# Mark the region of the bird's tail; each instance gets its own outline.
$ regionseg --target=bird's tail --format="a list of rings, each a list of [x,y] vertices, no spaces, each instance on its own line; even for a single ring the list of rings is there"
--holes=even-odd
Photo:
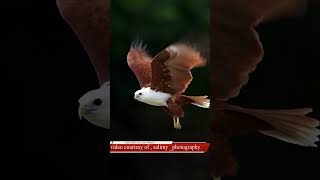
[[[305,146],[317,147],[316,141],[319,141],[320,130],[316,128],[320,125],[318,120],[314,118],[305,115],[312,112],[312,108],[304,108],[281,110],[263,110],[244,108],[238,106],[232,105],[227,104],[224,108],[226,109],[244,113],[258,118],[264,121],[273,126],[274,130],[260,131],[260,133],[290,143]]]
[[[191,102],[190,103],[199,107],[205,108],[209,108],[210,106],[210,99],[208,99],[208,96],[189,96],[183,95],[183,97],[189,99]]]

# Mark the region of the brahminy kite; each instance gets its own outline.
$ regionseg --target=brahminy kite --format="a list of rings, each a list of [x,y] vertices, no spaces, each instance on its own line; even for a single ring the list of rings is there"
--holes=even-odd
[[[80,107],[78,111],[80,118],[84,117],[93,124],[108,129],[110,128],[110,93],[109,70],[108,64],[109,58],[109,0],[93,0],[89,1],[85,0],[57,0],[57,4],[61,14],[65,20],[76,34],[91,60],[92,63],[96,71],[100,84],[100,88],[95,90],[90,91],[83,95],[79,100]]]
[[[153,58],[147,54],[142,44],[138,45],[132,45],[127,55],[127,63],[135,75],[139,82],[141,89],[136,91],[134,94],[134,99],[150,105],[163,107],[164,110],[173,118],[174,128],[181,129],[180,118],[184,117],[184,113],[182,106],[186,104],[192,104],[204,108],[209,108],[210,104],[210,101],[207,96],[188,96],[183,94],[193,79],[190,70],[197,67],[206,66],[206,59],[203,58],[197,50],[186,44],[180,43],[171,45],[159,53]]]
[[[304,14],[306,6],[306,1],[302,0],[255,0],[251,1],[245,0],[214,0],[212,4],[212,23],[213,35],[211,39],[212,43],[212,82],[212,94],[214,101],[212,113],[213,120],[211,131],[211,148],[212,156],[210,165],[212,178],[218,179],[222,176],[235,176],[237,173],[237,163],[232,154],[232,150],[229,142],[230,138],[249,132],[259,132],[263,134],[286,142],[303,146],[318,147],[315,143],[319,140],[320,130],[316,128],[319,124],[319,121],[311,117],[305,116],[313,110],[310,108],[306,108],[282,110],[266,110],[250,109],[228,104],[227,101],[231,98],[238,96],[240,89],[249,81],[249,74],[255,70],[257,66],[263,58],[264,50],[257,33],[254,28],[260,24],[277,19],[298,16]]]

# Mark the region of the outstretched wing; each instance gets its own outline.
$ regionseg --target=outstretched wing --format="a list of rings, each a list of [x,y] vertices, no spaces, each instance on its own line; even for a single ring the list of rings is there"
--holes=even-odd
[[[57,0],[57,4],[61,14],[66,21],[71,27],[78,37],[83,46],[91,60],[98,76],[100,85],[103,85],[109,78],[109,16],[109,0],[93,0],[89,1],[85,0]]]
[[[247,83],[249,78],[249,74],[254,71],[256,67],[262,59],[264,51],[258,35],[254,28],[261,23],[272,20],[297,15],[304,13],[305,1],[301,0],[249,0],[240,0],[236,1],[232,0],[214,0],[212,6],[213,10],[212,21],[213,28],[212,44],[212,48],[213,55],[212,66],[213,80],[212,78],[213,90],[213,98],[224,101],[230,98],[235,97],[239,94],[241,87]]]
[[[142,43],[139,45],[132,45],[127,55],[127,61],[128,65],[134,73],[141,87],[150,87],[151,85],[152,74],[151,71],[151,65],[152,59],[146,52],[144,47],[142,47]]]
[[[175,44],[168,47],[155,56],[152,62],[152,78],[151,89],[158,91],[169,93],[173,95],[182,93],[185,91],[192,80],[192,76],[190,70],[193,68],[203,66],[206,64],[206,59],[202,58],[199,52],[191,47],[184,44]]]

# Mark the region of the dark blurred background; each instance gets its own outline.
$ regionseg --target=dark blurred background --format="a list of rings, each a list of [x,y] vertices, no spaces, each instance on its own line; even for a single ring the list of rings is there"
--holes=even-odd
[[[32,58],[27,59],[23,53],[16,53],[23,62],[23,92],[24,100],[23,104],[24,114],[23,155],[22,174],[25,178],[42,179],[108,179],[131,180],[135,179],[148,180],[205,180],[209,179],[207,165],[208,158],[201,155],[178,155],[174,154],[160,155],[109,155],[108,140],[125,139],[134,139],[205,141],[210,122],[205,117],[208,111],[190,106],[185,108],[186,116],[183,120],[183,129],[179,131],[174,130],[170,117],[159,109],[133,100],[132,93],[140,87],[133,74],[126,64],[126,55],[132,40],[138,37],[147,43],[149,52],[154,55],[171,43],[185,38],[194,32],[202,34],[208,31],[208,14],[209,6],[207,1],[156,1],[150,2],[146,0],[132,1],[111,1],[112,52],[111,57],[112,102],[112,130],[108,131],[94,126],[86,121],[80,121],[77,116],[78,98],[88,91],[98,87],[98,82],[93,68],[88,57],[77,38],[61,17],[54,1],[42,1],[32,4],[32,18],[24,22],[15,21],[15,28],[32,38],[25,43],[32,48]],[[233,100],[234,103],[248,107],[261,108],[283,108],[313,106],[316,110],[312,115],[320,119],[319,46],[319,12],[310,8],[305,17],[284,20],[260,26],[258,30],[265,49],[265,58],[251,76],[248,85],[243,88],[239,97]],[[302,147],[285,143],[259,134],[235,138],[233,144],[235,156],[240,162],[240,176],[226,179],[317,179],[320,159],[319,149]],[[208,78],[208,67],[194,70],[195,79],[186,94],[207,94],[209,89]]]

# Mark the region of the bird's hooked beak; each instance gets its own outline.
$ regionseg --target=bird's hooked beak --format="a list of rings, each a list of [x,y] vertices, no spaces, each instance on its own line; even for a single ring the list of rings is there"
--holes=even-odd
[[[78,112],[79,118],[82,119],[84,119],[82,118],[89,114],[97,110],[93,108],[91,109],[87,107],[89,106],[83,105],[85,106],[80,106]]]
[[[85,104],[84,106],[80,106],[78,112],[79,118],[82,119],[83,119],[83,117],[87,116],[85,115],[92,113],[90,112],[97,110],[95,109],[88,109],[88,108]]]
[[[78,112],[79,118],[82,119],[83,119],[84,115],[86,114],[86,110],[85,106],[81,106],[80,108],[79,106]]]

